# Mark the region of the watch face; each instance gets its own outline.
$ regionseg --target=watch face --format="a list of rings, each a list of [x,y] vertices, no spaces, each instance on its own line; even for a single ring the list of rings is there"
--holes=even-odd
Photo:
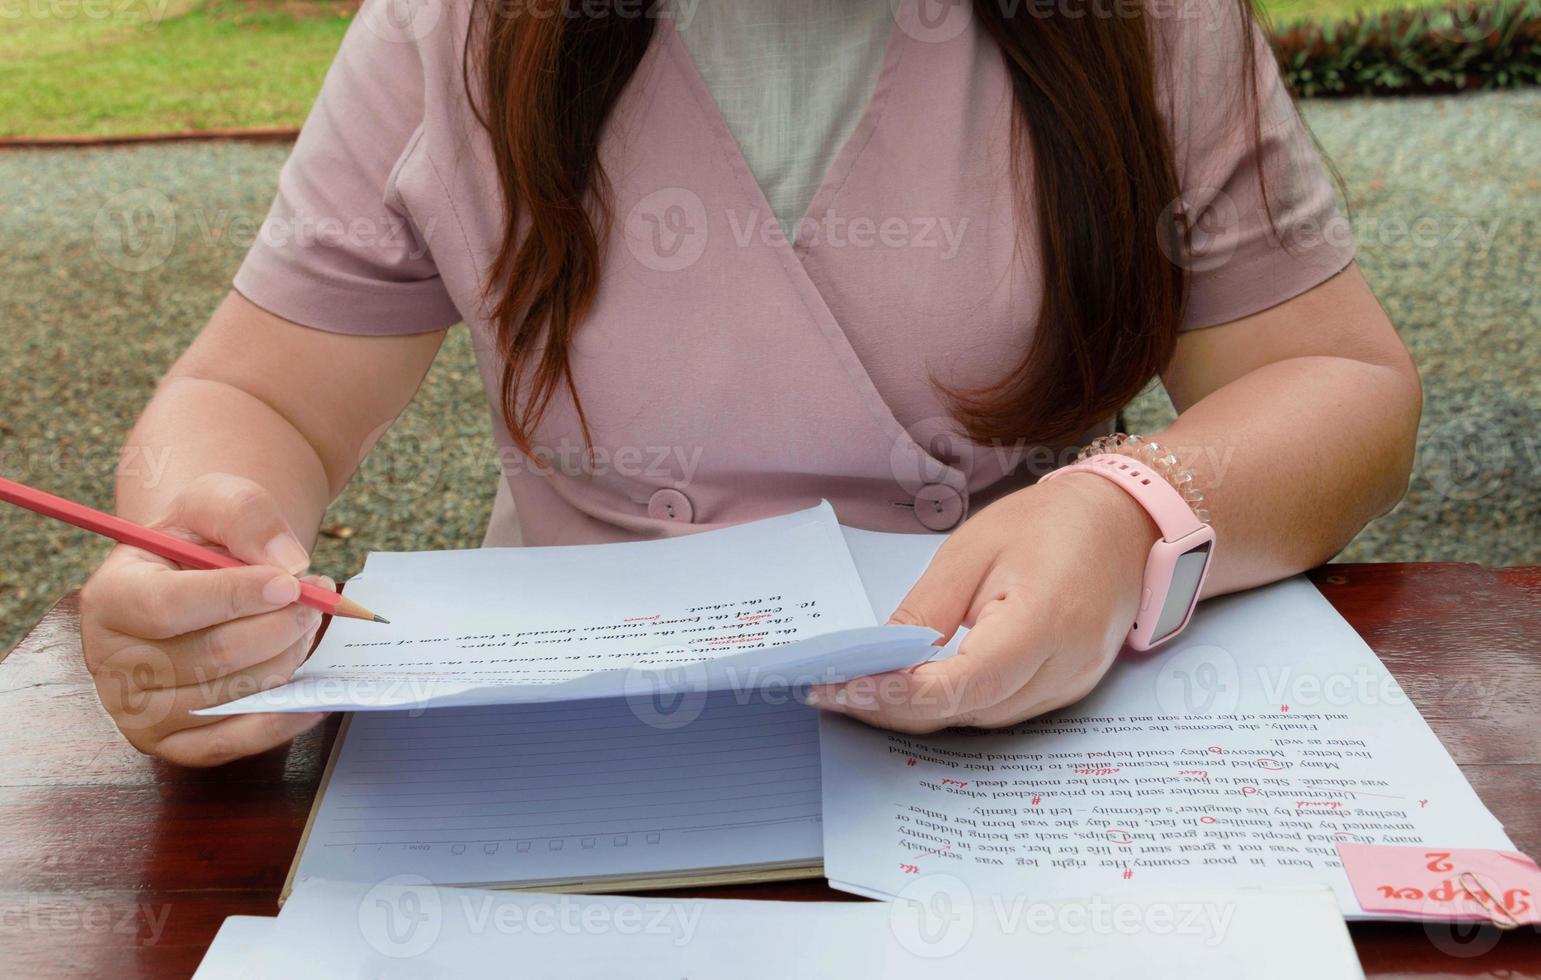
[[[1206,542],[1177,557],[1169,588],[1152,634],[1152,643],[1158,643],[1182,626],[1196,599],[1201,580],[1210,555],[1211,542]]]

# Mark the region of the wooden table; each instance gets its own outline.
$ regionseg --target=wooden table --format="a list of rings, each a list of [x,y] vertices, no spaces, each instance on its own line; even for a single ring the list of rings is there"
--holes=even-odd
[[[0,666],[0,976],[187,977],[225,916],[272,915],[337,727],[336,718],[284,749],[214,770],[182,770],[139,754],[122,740],[99,706],[79,653],[77,598],[62,598]],[[1465,564],[1330,565],[1312,574],[1315,583],[1384,660],[1521,850],[1541,856],[1541,567],[1492,570]],[[1480,975],[1533,976],[1541,972],[1541,935],[1533,928],[1507,934],[1441,926],[1356,924],[1352,932],[1367,974],[1374,976]],[[842,899],[820,881],[698,891],[718,897]]]

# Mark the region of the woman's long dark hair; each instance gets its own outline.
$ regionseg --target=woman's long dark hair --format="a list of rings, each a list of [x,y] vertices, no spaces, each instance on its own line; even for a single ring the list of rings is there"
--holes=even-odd
[[[1039,17],[1028,3],[974,0],[974,15],[1000,49],[1016,96],[1014,164],[1024,216],[1033,215],[1044,291],[1031,343],[1020,361],[987,387],[943,390],[968,436],[979,443],[1066,440],[1115,413],[1164,368],[1174,352],[1186,291],[1184,264],[1173,260],[1187,240],[1180,213],[1173,213],[1180,189],[1173,140],[1158,104],[1157,64],[1148,17],[1136,4]],[[616,11],[600,0],[550,0],[551,9],[505,8],[494,0],[479,0],[467,46],[466,85],[496,159],[504,212],[504,235],[486,283],[504,366],[501,398],[508,430],[522,450],[531,452],[531,436],[554,395],[565,387],[576,404],[586,440],[588,431],[569,360],[569,346],[601,283],[600,261],[611,220],[609,188],[597,156],[604,122],[650,45],[656,21],[629,4]],[[1244,28],[1233,89],[1250,91],[1254,141],[1257,133],[1253,12],[1248,0],[1228,0],[1239,5]]]

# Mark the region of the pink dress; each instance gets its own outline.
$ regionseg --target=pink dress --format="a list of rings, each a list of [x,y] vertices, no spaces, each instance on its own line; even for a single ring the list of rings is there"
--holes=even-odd
[[[959,435],[930,379],[956,386],[990,381],[1028,344],[1041,289],[1032,235],[1020,241],[1009,157],[1012,94],[997,50],[971,20],[942,31],[907,4],[896,15],[881,72],[857,129],[834,161],[790,246],[670,21],[665,19],[609,123],[600,154],[613,183],[616,225],[607,248],[598,300],[574,340],[575,374],[594,440],[587,464],[573,406],[559,395],[535,436],[541,468],[515,451],[502,424],[495,424],[507,484],[525,544],[583,543],[687,532],[785,512],[829,499],[845,524],[887,531],[946,531],[988,500],[1025,485],[1064,460],[1055,451],[974,445]],[[287,165],[269,219],[233,285],[255,304],[300,325],[352,334],[405,334],[468,325],[488,390],[496,393],[499,364],[482,301],[482,280],[500,237],[495,168],[462,86],[465,4],[412,5],[412,21],[393,20],[378,0],[369,0],[351,28]],[[1232,85],[1213,84],[1249,40],[1201,0],[1184,0],[1153,19],[1187,209],[1202,216],[1185,329],[1223,324],[1293,298],[1347,265],[1353,250],[1310,142],[1283,96],[1270,58],[1259,59],[1267,106],[1262,160],[1249,152]],[[1269,168],[1275,219],[1296,245],[1284,250],[1270,232],[1255,178],[1258,165]],[[518,540],[501,506],[488,542]]]

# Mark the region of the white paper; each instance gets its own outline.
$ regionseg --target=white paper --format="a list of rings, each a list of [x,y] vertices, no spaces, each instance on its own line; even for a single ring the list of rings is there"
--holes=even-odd
[[[842,527],[841,531],[868,597],[872,609],[879,621],[885,620],[895,611],[910,589],[919,579],[947,536],[939,534],[897,534]]]
[[[1179,895],[1150,893],[1109,901],[1097,896],[996,902],[937,892],[890,904],[725,901],[516,893],[434,888],[408,877],[371,885],[315,882],[299,887],[281,912],[272,939],[253,960],[263,975],[292,978],[472,976],[690,978],[882,977],[892,980],[932,977],[1041,975],[1126,980],[1132,976],[1181,976],[1193,978],[1351,978],[1363,976],[1342,920],[1325,889],[1281,891],[1211,889]]]
[[[256,963],[273,940],[277,929],[277,919],[272,917],[242,916],[230,916],[224,920],[194,974],[192,980],[246,980],[263,976],[256,970]]]
[[[1346,915],[1361,915],[1335,854],[1335,841],[1513,849],[1506,836],[1384,666],[1308,581],[1297,579],[1203,604],[1184,637],[1150,655],[1125,654],[1091,697],[1065,711],[1001,732],[959,731],[918,738],[880,731],[834,715],[822,719],[826,869],[833,884],[858,893],[887,897],[932,874],[957,876],[979,892],[1119,890],[1128,887],[1188,888],[1232,882],[1263,886],[1323,883],[1333,887]]]
[[[785,693],[742,684],[732,691],[674,696],[665,693],[563,704],[534,704],[356,714],[347,728],[300,861],[297,877],[369,882],[404,873],[419,874],[439,884],[564,884],[594,879],[693,872],[716,867],[812,865],[822,857],[817,714],[790,700]],[[886,534],[841,528],[872,608],[885,619],[926,566],[943,536]],[[372,555],[366,573],[416,565],[407,555]],[[431,575],[434,563],[451,564],[441,552],[423,556]]]
[[[637,699],[354,714],[300,860],[298,877],[371,882],[407,872],[441,884],[568,884],[598,878],[657,875],[726,867],[817,864],[821,851],[818,725],[815,710],[773,693],[755,691],[645,700]]]
[[[217,716],[260,711],[378,710],[646,696],[659,689],[678,693],[826,683],[910,665],[934,656],[935,632],[915,627],[878,626],[832,509],[826,502],[810,510],[725,529],[668,539],[593,546],[492,549],[374,556],[348,585],[348,597],[391,618],[390,625],[335,618],[315,652],[288,684],[198,713]]]

